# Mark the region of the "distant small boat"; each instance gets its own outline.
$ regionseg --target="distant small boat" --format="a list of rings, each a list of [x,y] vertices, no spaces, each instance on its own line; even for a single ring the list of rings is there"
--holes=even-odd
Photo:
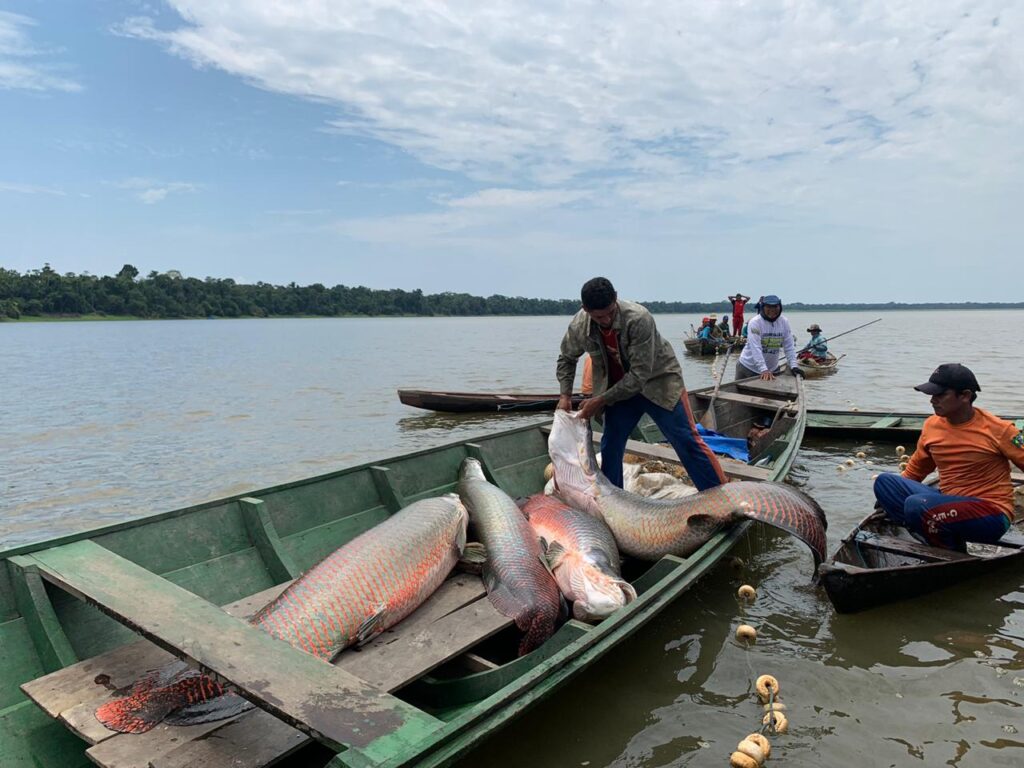
[[[882,512],[876,511],[864,519],[847,535],[831,558],[819,566],[817,577],[837,612],[852,613],[887,603],[910,598],[960,583],[967,578],[996,571],[1012,565],[1024,566],[1024,519],[1019,518],[997,544],[967,544],[967,554],[929,545],[914,540],[906,529],[887,520]],[[1024,476],[1014,474],[1014,484],[1024,483]]]
[[[553,411],[558,403],[559,393],[528,394],[518,393],[484,393],[452,392],[404,389],[398,389],[399,400],[406,405],[436,411],[454,413],[504,412],[511,413]],[[577,409],[585,396],[579,393],[572,394],[573,409]]]
[[[836,372],[839,359],[831,353],[827,353],[826,358],[824,362],[818,362],[811,358],[802,358],[798,360],[798,366],[807,378],[813,378],[827,375]]]
[[[737,349],[742,348],[746,342],[746,337],[728,337],[718,341],[722,342],[717,344],[694,337],[688,337],[683,340],[684,347],[687,353],[696,356],[713,356],[717,354],[724,354],[730,345],[734,346]]]

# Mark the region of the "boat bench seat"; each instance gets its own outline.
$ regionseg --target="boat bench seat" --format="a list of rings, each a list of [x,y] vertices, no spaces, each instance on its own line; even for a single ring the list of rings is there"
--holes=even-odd
[[[898,426],[902,423],[902,417],[898,416],[886,416],[871,423],[870,427],[879,429],[890,428]]]
[[[777,410],[780,406],[784,406],[786,402],[785,400],[769,398],[748,394],[720,391],[714,397],[716,401],[737,403],[770,410]],[[709,400],[713,397],[712,393],[704,392],[694,392],[695,397]]]
[[[934,562],[939,561],[947,562],[965,559],[972,559],[971,555],[939,547],[935,547],[909,539],[891,536],[886,536],[865,531],[859,531],[856,536],[857,544],[866,545],[882,551],[897,554],[903,554]]]
[[[245,617],[275,598],[288,584],[282,584],[226,606],[224,611],[88,540],[33,554],[41,576],[134,627],[150,640],[131,643],[22,685],[23,691],[43,709],[92,745],[86,753],[95,764],[109,768],[170,768],[174,766],[264,766],[274,763],[312,740],[303,729],[316,730],[317,738],[335,750],[351,744],[372,757],[374,737],[414,738],[439,725],[435,719],[388,694],[512,624],[492,608],[479,577],[455,573],[413,614],[360,649],[345,650],[331,665],[293,649],[235,617]],[[95,719],[94,709],[144,672],[171,661],[177,655],[227,680],[260,707],[230,719],[190,726],[159,725],[145,734],[119,734],[105,728]],[[374,724],[385,719],[392,721],[386,729]],[[333,706],[323,707],[317,702],[329,700]]]

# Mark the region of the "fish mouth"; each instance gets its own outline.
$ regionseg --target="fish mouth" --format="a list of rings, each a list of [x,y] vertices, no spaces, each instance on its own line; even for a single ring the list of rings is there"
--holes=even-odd
[[[597,621],[606,618],[620,608],[636,599],[637,593],[631,584],[625,580],[605,574],[582,573],[578,587],[583,597],[573,602],[573,615],[579,621]]]
[[[593,455],[591,432],[589,423],[580,419],[568,411],[556,411],[548,443],[549,454],[554,468],[555,487],[560,490],[581,490],[591,487],[596,479],[597,471],[596,460]]]

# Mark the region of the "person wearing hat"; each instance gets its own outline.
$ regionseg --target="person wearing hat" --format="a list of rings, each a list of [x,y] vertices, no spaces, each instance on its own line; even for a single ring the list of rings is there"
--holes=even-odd
[[[711,313],[708,318],[712,338],[716,339],[721,339],[723,336],[722,330],[718,324],[718,320],[717,313]]]
[[[811,339],[797,355],[798,359],[812,359],[819,364],[827,363],[828,355],[827,339],[822,335],[822,330],[818,324],[814,323],[809,326],[807,330],[811,335]]]
[[[744,295],[737,291],[735,295],[727,297],[732,307],[732,320],[733,336],[739,336],[744,323],[744,310],[745,304],[750,301],[750,297]]]
[[[974,406],[980,387],[972,370],[958,363],[946,363],[937,367],[926,382],[914,388],[930,396],[934,414],[925,421],[915,450],[902,474],[886,473],[879,475],[874,484],[875,497],[886,516],[928,544],[966,552],[966,542],[997,542],[1008,529],[1013,519],[1013,488],[1010,476],[1010,462],[1024,471],[1024,431],[1012,423]],[[932,470],[938,470],[938,488],[921,483]]]
[[[670,342],[661,337],[651,313],[640,304],[618,299],[615,289],[607,278],[597,277],[586,282],[581,289],[582,308],[573,318],[561,342],[556,371],[560,389],[558,410],[572,410],[571,398],[578,358],[586,354],[591,358],[593,367],[593,396],[583,401],[578,412],[579,418],[588,419],[603,415],[604,429],[601,438],[602,470],[611,482],[621,488],[623,484],[623,459],[628,438],[644,413],[650,415],[674,449],[696,487],[702,490],[722,484],[727,480],[716,457],[700,436],[693,421],[679,363]]]
[[[758,376],[764,380],[773,380],[783,354],[793,375],[804,375],[798,367],[794,339],[791,327],[788,321],[782,314],[782,302],[777,295],[766,295],[758,303],[758,315],[751,320],[747,328],[747,341],[736,365],[735,378],[740,379]]]

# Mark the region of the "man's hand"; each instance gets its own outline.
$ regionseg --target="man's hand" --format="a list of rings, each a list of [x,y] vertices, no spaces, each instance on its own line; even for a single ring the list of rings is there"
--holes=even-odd
[[[583,401],[577,414],[579,418],[589,420],[601,414],[605,407],[605,399],[601,396],[595,396]]]
[[[766,370],[760,374],[760,379],[765,381],[769,381],[775,379],[775,375],[770,371]]]
[[[791,372],[794,377],[799,377],[803,378],[805,375],[802,369],[798,367],[791,368]]]
[[[571,395],[560,395],[558,402],[556,406],[556,410],[572,411],[572,400]]]

